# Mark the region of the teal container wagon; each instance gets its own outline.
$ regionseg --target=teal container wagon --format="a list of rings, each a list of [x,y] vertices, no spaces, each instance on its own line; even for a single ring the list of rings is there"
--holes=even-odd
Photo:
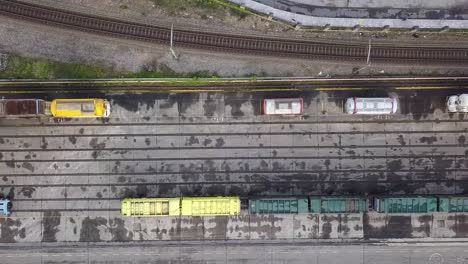
[[[308,213],[309,209],[308,204],[308,198],[269,198],[267,199],[253,199],[249,200],[249,210],[251,214],[291,214]]]
[[[362,213],[367,211],[368,206],[367,199],[363,198],[353,197],[309,197],[310,203],[310,213]]]
[[[373,205],[374,210],[380,213],[424,213],[437,212],[437,197],[390,197],[386,198],[374,198]]]
[[[453,196],[455,197],[449,197],[439,198],[439,212],[456,213],[468,212],[468,197],[459,197]]]

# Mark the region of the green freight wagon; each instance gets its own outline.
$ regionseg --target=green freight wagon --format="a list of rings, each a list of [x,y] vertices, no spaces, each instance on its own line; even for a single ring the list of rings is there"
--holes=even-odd
[[[453,196],[455,197],[449,197],[439,198],[439,212],[455,213],[464,212],[468,212],[468,197],[459,197]]]
[[[437,197],[389,197],[387,198],[374,198],[373,209],[380,213],[422,213],[437,212]]]
[[[368,207],[366,198],[350,197],[309,197],[310,203],[310,213],[361,213],[366,212]]]
[[[269,198],[267,199],[253,199],[249,200],[249,210],[251,214],[289,214],[308,213],[309,209],[308,208],[308,198]]]

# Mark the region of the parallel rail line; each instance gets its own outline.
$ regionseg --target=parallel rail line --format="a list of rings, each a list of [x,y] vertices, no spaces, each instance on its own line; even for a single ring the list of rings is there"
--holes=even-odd
[[[175,29],[173,39],[176,45],[184,47],[235,53],[254,54],[281,57],[289,57],[307,59],[315,59],[358,62],[365,63],[369,50],[367,43],[354,43],[344,44],[324,43],[294,39],[277,39],[265,37],[246,36],[207,32],[198,32],[180,29]],[[19,19],[55,26],[82,31],[109,35],[115,37],[140,40],[163,44],[169,44],[171,36],[170,28],[125,21],[112,18],[101,17],[65,10],[12,0],[0,0],[0,14]],[[388,46],[381,44],[374,44],[370,52],[370,56],[373,62],[380,62],[400,64],[416,63],[428,65],[428,63],[435,64],[468,65],[468,48],[463,48],[424,46]]]

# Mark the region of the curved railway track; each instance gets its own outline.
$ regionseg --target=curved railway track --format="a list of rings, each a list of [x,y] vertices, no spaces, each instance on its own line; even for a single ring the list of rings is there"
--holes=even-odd
[[[276,39],[265,37],[243,36],[209,32],[198,32],[187,30],[179,30],[175,29],[173,37],[176,46],[218,51],[284,57],[341,61],[351,61],[365,63],[369,52],[367,43],[351,43],[346,45],[342,44],[324,43],[294,39]],[[171,35],[170,28],[161,27],[90,15],[12,0],[0,0],[0,14],[15,18],[64,28],[109,35],[115,37],[148,41],[163,44],[169,44]],[[463,48],[424,46],[414,46],[410,47],[398,46],[390,46],[382,44],[374,44],[371,49],[370,54],[372,62],[377,62],[399,64],[425,64],[468,66],[468,48]]]

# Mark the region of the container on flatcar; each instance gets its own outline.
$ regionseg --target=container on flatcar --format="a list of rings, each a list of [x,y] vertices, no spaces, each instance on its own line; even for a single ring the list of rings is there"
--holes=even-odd
[[[240,206],[241,205],[239,197],[183,197],[181,204],[181,216],[205,216],[240,215]]]
[[[12,204],[11,200],[7,198],[0,198],[0,215],[7,216],[9,216],[11,214]]]
[[[307,198],[267,198],[263,199],[249,199],[249,212],[252,214],[289,214],[308,213],[309,209],[308,203],[309,203]]]
[[[368,204],[366,198],[352,197],[309,197],[310,205],[310,212],[313,213],[361,213],[366,212],[368,208]]]
[[[169,216],[179,216],[181,212],[180,210],[181,202],[180,204],[181,198],[127,198],[122,201],[121,206],[121,214],[125,216],[140,217]]]
[[[397,112],[398,106],[398,102],[396,98],[363,98],[351,97],[346,100],[345,105],[345,112],[348,114],[363,114],[372,115],[389,114],[393,114]]]
[[[463,197],[452,196],[448,197],[443,197],[439,198],[439,212],[456,213],[468,212],[468,197]]]
[[[438,197],[386,197],[384,198],[374,197],[371,205],[371,209],[377,212],[382,213],[422,213],[437,212],[437,205]]]
[[[282,98],[278,99],[264,99],[263,104],[263,113],[266,115],[299,115],[303,113],[304,109],[303,102],[303,98]]]
[[[70,117],[109,117],[110,113],[110,104],[107,100],[103,99],[57,99],[52,101],[51,108],[52,115],[55,117],[65,118]]]
[[[461,95],[457,95],[449,96],[447,99],[447,108],[448,112],[468,112],[468,94],[459,94]]]
[[[35,117],[50,116],[50,103],[43,100],[37,99],[0,99],[0,118],[22,118]]]

